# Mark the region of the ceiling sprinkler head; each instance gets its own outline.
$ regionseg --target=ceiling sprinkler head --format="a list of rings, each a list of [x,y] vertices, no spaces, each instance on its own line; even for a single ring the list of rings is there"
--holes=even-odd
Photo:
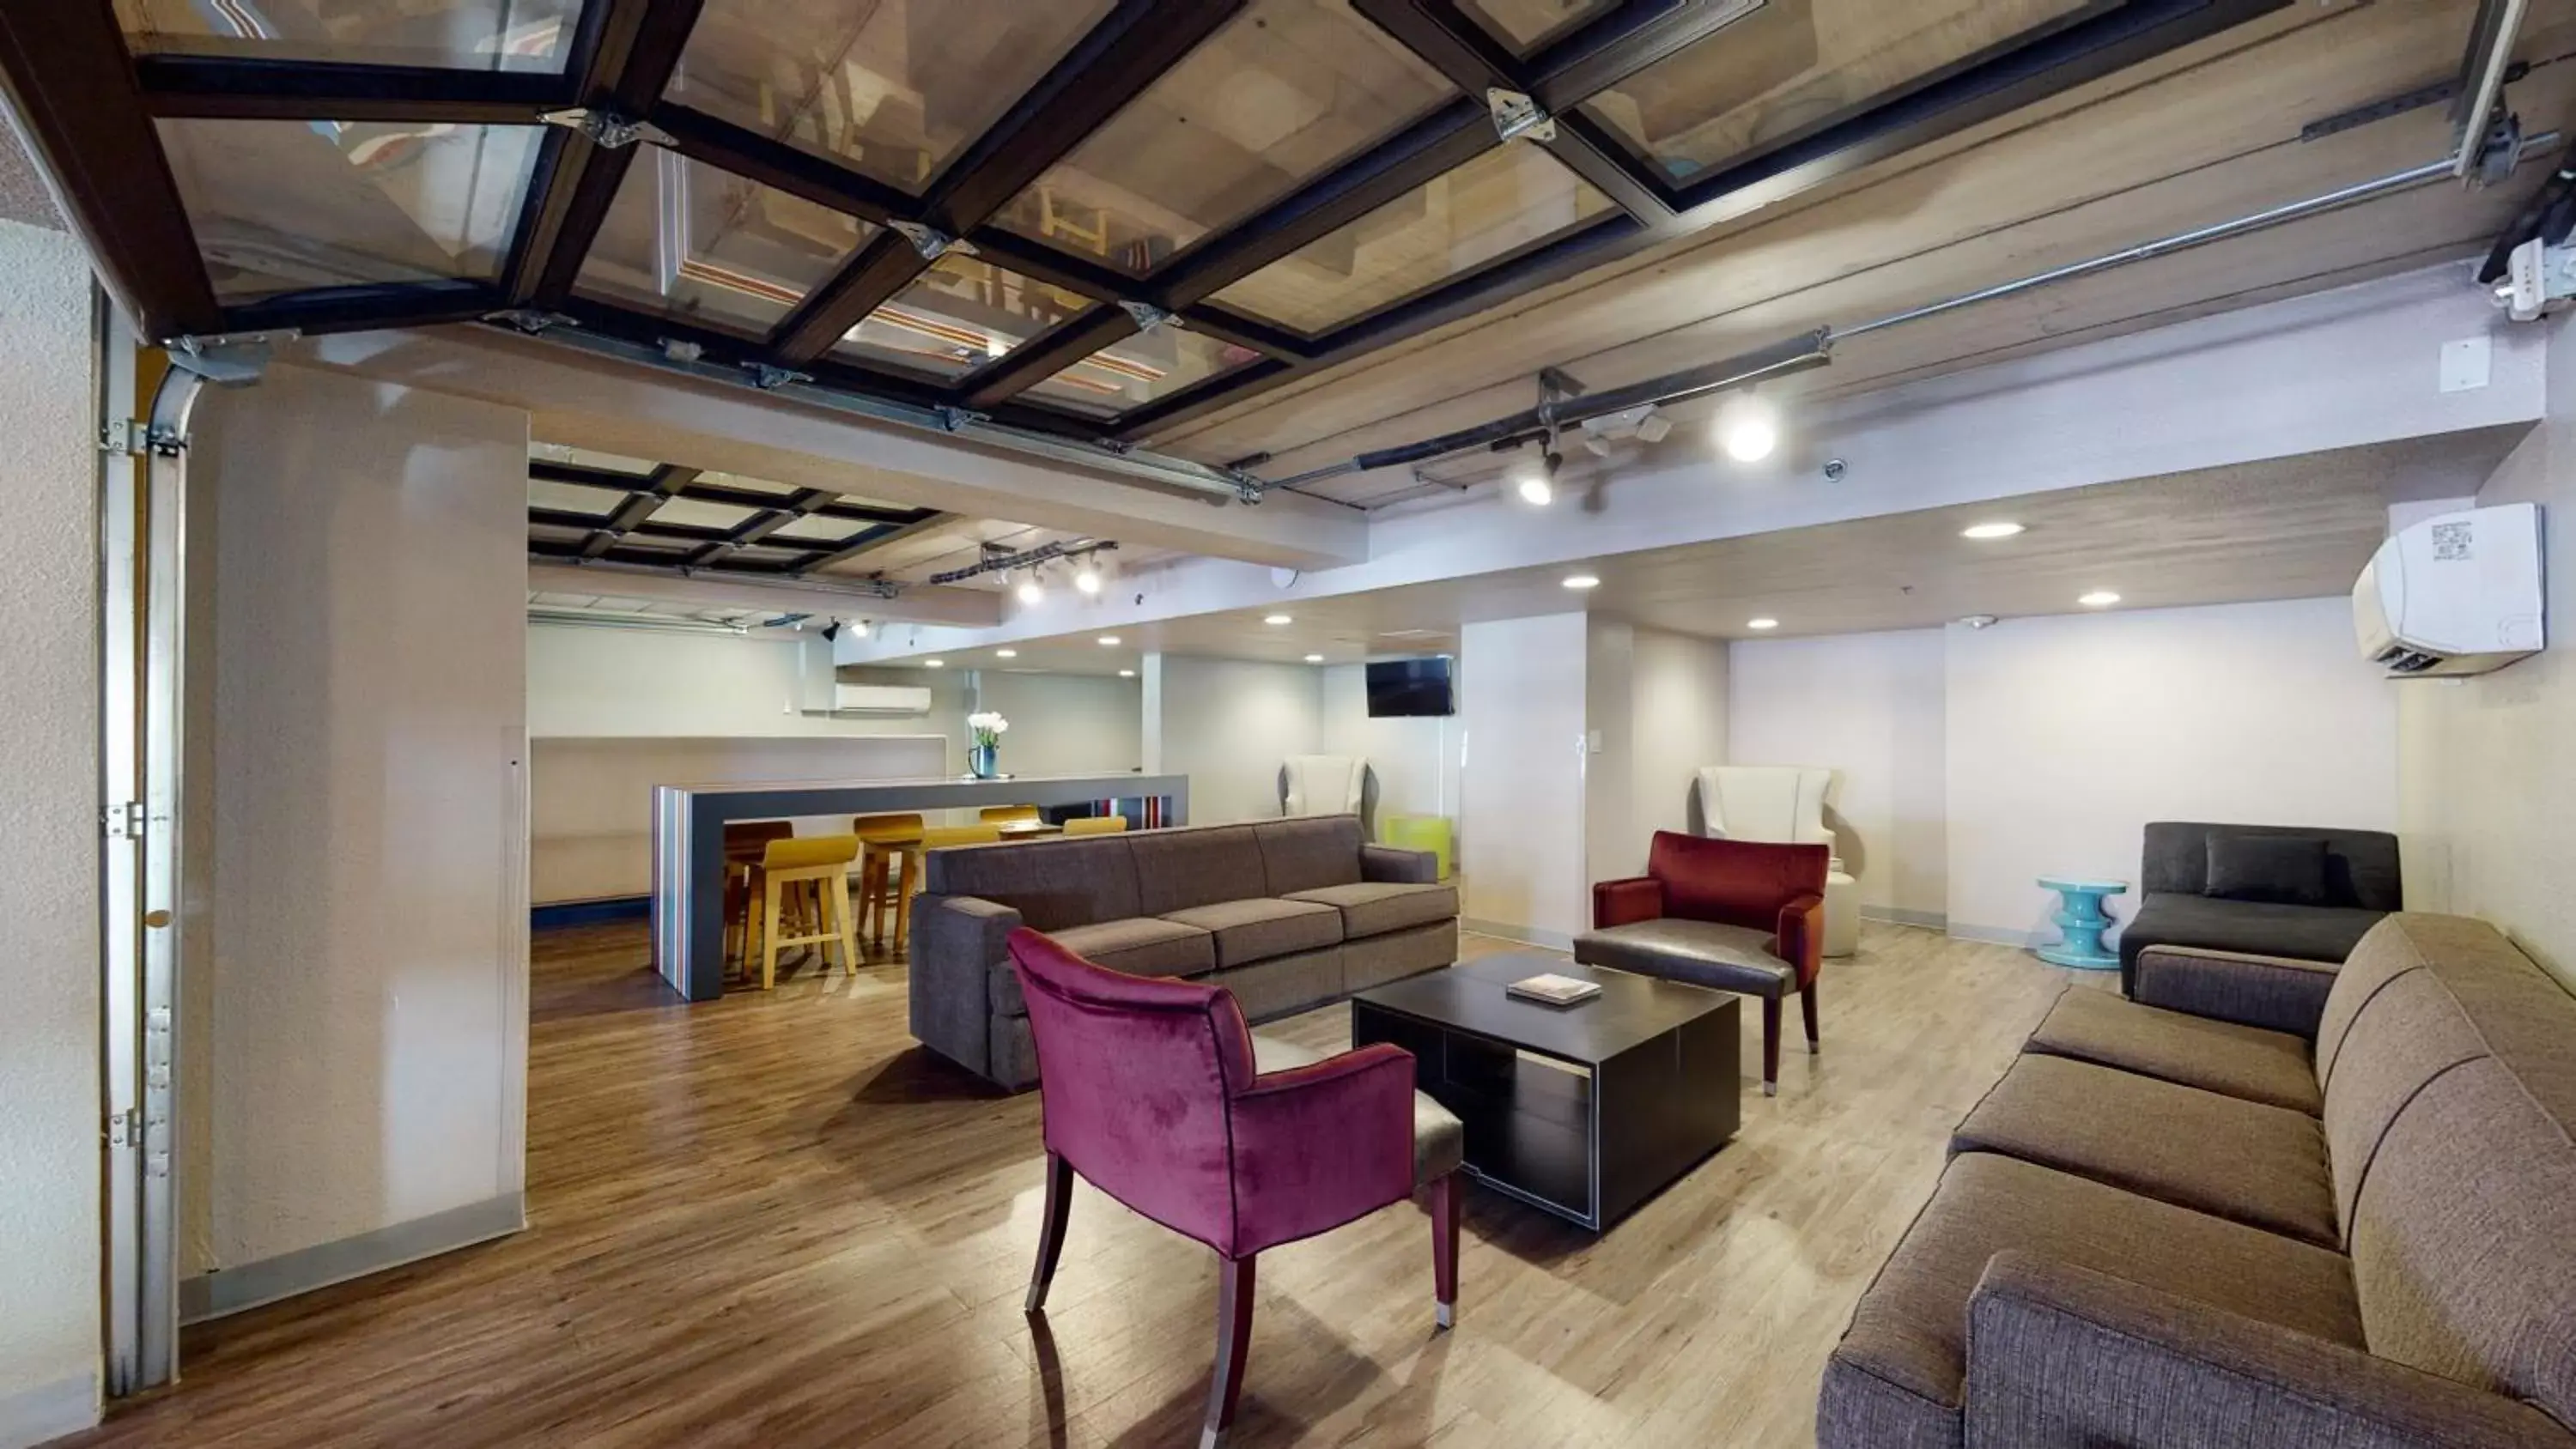
[[[1981,630],[1992,626],[1999,622],[1998,616],[1990,614],[1971,614],[1960,618],[1956,622],[1971,629]]]

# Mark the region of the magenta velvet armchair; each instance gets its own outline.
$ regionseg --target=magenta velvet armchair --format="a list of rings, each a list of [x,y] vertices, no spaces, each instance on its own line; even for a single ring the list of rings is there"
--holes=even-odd
[[[1255,1256],[1264,1249],[1324,1232],[1409,1197],[1418,1183],[1430,1189],[1438,1324],[1453,1323],[1462,1133],[1455,1118],[1415,1093],[1412,1055],[1383,1043],[1266,1073],[1256,1064],[1254,1041],[1230,991],[1209,985],[1131,976],[1089,963],[1041,933],[1022,928],[1008,936],[1038,1055],[1048,1176],[1042,1235],[1026,1306],[1040,1312],[1060,1255],[1075,1173],[1139,1213],[1213,1248],[1220,1260],[1219,1337],[1202,1444],[1214,1445],[1235,1416],[1252,1320]]]

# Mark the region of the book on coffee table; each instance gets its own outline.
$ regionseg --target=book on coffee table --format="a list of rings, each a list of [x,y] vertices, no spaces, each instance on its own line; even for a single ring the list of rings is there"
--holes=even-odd
[[[1597,983],[1547,972],[1507,984],[1506,991],[1509,995],[1554,1006],[1571,1006],[1598,996],[1602,989]]]

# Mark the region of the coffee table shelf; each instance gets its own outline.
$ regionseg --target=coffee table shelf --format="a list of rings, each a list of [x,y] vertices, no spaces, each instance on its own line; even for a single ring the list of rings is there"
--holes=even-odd
[[[1483,1185],[1593,1230],[1604,1231],[1722,1146],[1740,1125],[1740,997],[1566,961],[1558,956],[1516,953],[1489,957],[1359,993],[1351,1000],[1353,1045],[1384,1041],[1404,1047],[1416,1057],[1417,1085],[1459,1116],[1465,1127],[1466,1168]],[[1575,1007],[1553,1007],[1509,997],[1504,986],[1542,971],[1594,980],[1602,995]]]

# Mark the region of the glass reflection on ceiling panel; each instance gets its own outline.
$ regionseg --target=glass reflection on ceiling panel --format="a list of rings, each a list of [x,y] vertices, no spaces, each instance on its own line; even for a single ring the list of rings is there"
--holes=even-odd
[[[1793,142],[1878,104],[1987,49],[2106,8],[2102,0],[1914,0],[1895,6],[1870,0],[1769,0],[1765,5],[1589,100],[1582,109],[1613,132],[1641,161],[1674,183]]]
[[[1460,0],[1460,9],[1490,35],[1524,58],[1565,35],[1584,23],[1616,9],[1621,0]]]
[[[1088,412],[1116,413],[1140,406],[1255,361],[1262,353],[1169,324],[1105,348],[1030,388],[1031,395]]]
[[[643,306],[666,315],[736,332],[765,333],[878,229],[856,218],[659,148],[640,148],[581,269],[576,290],[592,297]]]
[[[1007,206],[997,221],[1021,235],[1140,276],[1211,231],[1223,229],[1417,120],[1457,94],[1438,73],[1339,0],[1256,0]]]
[[[1608,198],[1532,144],[1512,143],[1491,150],[1215,293],[1216,303],[1312,335],[1583,227],[1614,209]]]
[[[966,147],[982,135],[1111,9],[1115,0],[707,0],[667,97],[917,194]]]
[[[115,11],[133,53],[209,55],[269,61],[397,65],[473,70],[559,71],[565,68],[579,20],[583,0],[115,0]],[[30,0],[42,4],[73,4],[76,0]]]
[[[313,288],[450,279],[492,280],[507,256],[543,129],[428,123],[164,119],[156,125],[217,297],[227,305]]]
[[[888,363],[945,377],[959,375],[1094,305],[1088,298],[952,250],[843,337],[834,352],[856,360]]]
[[[529,484],[529,499],[531,506],[606,516],[624,504],[630,495],[613,490],[533,478]]]
[[[793,520],[781,526],[769,535],[772,539],[794,540],[837,545],[874,526],[863,521],[818,515],[810,515]]]

